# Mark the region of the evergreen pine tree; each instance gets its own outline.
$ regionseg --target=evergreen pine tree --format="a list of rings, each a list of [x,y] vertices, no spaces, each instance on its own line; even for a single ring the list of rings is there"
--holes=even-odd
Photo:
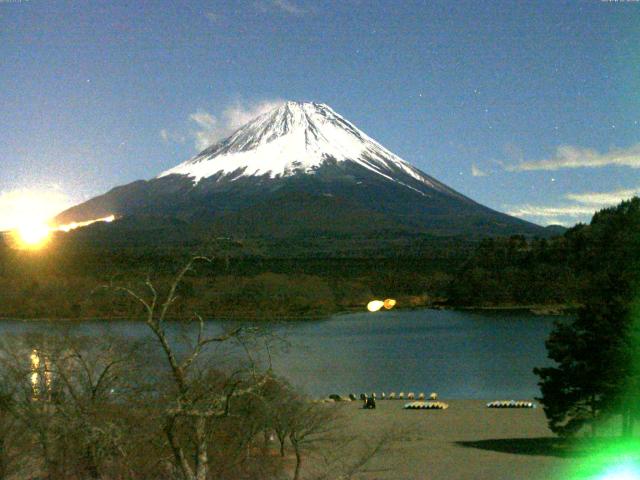
[[[634,308],[638,303],[640,268],[640,199],[635,198],[616,207],[597,212],[586,230],[579,252],[574,252],[580,273],[586,280],[582,293],[582,306],[573,322],[557,322],[546,344],[549,358],[555,362],[555,366],[535,369],[535,373],[540,377],[541,401],[551,429],[560,435],[571,435],[588,423],[596,434],[596,421],[608,415],[623,414],[623,434],[632,435],[634,419],[638,417],[640,384],[640,308]]]

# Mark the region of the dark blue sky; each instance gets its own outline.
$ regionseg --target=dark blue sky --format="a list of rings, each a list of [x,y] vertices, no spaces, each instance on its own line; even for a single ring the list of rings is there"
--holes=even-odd
[[[0,0],[0,218],[24,191],[53,191],[62,201],[78,201],[124,183],[153,176],[195,154],[197,136],[217,135],[266,103],[284,99],[325,102],[392,151],[452,187],[486,205],[542,223],[587,221],[591,211],[640,191],[640,2],[576,1],[343,1],[277,0],[164,2]]]

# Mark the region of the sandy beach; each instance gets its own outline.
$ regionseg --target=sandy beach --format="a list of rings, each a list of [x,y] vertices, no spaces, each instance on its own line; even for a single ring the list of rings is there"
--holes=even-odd
[[[547,427],[544,413],[541,408],[531,409],[486,409],[486,401],[474,400],[445,400],[449,405],[448,410],[403,410],[404,401],[378,401],[376,410],[363,410],[359,401],[344,406],[350,427],[355,433],[374,436],[385,430],[396,431],[395,439],[370,464],[367,472],[357,477],[363,479],[477,479],[507,480],[520,479],[563,479],[563,473],[576,459],[563,458],[547,446],[554,442],[554,437]]]

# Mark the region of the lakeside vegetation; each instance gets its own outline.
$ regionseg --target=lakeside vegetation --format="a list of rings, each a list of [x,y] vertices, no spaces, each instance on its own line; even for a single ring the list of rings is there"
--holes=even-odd
[[[20,272],[25,280],[41,274],[51,282],[17,293],[52,303],[55,299],[90,298],[92,308],[102,308],[117,316],[137,317],[148,326],[153,340],[143,345],[117,339],[47,336],[15,336],[0,341],[0,424],[0,475],[44,474],[47,478],[182,478],[193,480],[212,478],[350,478],[376,458],[395,433],[388,428],[373,440],[343,435],[346,424],[335,405],[313,403],[276,376],[269,366],[253,361],[263,339],[253,329],[239,328],[209,337],[197,307],[236,304],[236,308],[261,309],[277,317],[293,311],[308,315],[322,305],[330,312],[340,298],[334,289],[340,279],[343,291],[361,281],[359,292],[375,295],[391,290],[425,295],[440,292],[444,306],[473,299],[488,308],[520,301],[577,302],[579,314],[570,322],[558,322],[546,345],[554,366],[535,369],[540,378],[541,402],[551,431],[564,437],[574,437],[589,428],[595,437],[600,427],[622,417],[620,433],[632,441],[640,414],[636,403],[640,395],[640,327],[637,304],[640,281],[640,198],[597,213],[589,226],[580,225],[549,241],[516,237],[483,241],[465,255],[452,254],[420,263],[413,257],[363,259],[343,258],[327,263],[325,259],[252,258],[224,256],[186,266],[173,276],[174,260],[159,263],[154,278],[146,278],[147,262],[155,256],[109,258],[99,256],[100,268],[79,256],[65,266],[67,275],[56,278],[62,257],[37,255],[3,249],[3,279]],[[166,322],[173,317],[193,317],[200,327],[185,349],[178,349],[165,332]],[[585,442],[548,442],[544,439],[527,443],[521,448],[572,451]],[[208,346],[234,341],[246,358],[240,362]],[[501,441],[464,440],[463,447],[503,450]],[[94,274],[109,265],[109,278]],[[215,298],[210,294],[218,288],[225,294]],[[437,284],[420,283],[438,277]]]
[[[605,209],[595,214],[589,227],[582,227],[573,232],[575,243],[582,247],[574,249],[576,262],[585,284],[580,290],[580,307],[575,318],[570,322],[557,322],[546,343],[549,358],[553,361],[552,365],[536,369],[535,373],[540,377],[541,400],[552,431],[562,436],[573,436],[587,427],[595,437],[604,422],[613,417],[620,418],[622,436],[633,437],[635,424],[640,421],[640,199],[636,197],[613,208]]]
[[[23,251],[10,248],[7,241],[0,243],[0,318],[111,318],[130,317],[135,308],[128,299],[112,297],[103,287],[115,281],[133,284],[148,276],[162,288],[166,286],[179,267],[194,254],[203,254],[213,258],[213,262],[190,274],[181,287],[174,314],[179,317],[196,310],[206,317],[254,319],[316,317],[363,308],[371,298],[397,298],[399,308],[440,307],[514,308],[528,305],[535,311],[559,311],[578,303],[578,293],[585,281],[579,261],[588,245],[588,227],[580,225],[553,239],[527,239],[521,236],[485,239],[479,242],[456,238],[410,238],[393,241],[382,239],[364,248],[359,240],[337,240],[341,248],[329,252],[319,241],[292,240],[288,246],[276,241],[219,239],[193,244],[107,245],[97,240],[105,226],[87,227],[89,231],[57,235],[43,251]]]
[[[383,252],[370,252],[371,258],[359,251],[355,254],[328,254],[292,241],[286,257],[278,245],[266,245],[228,240],[193,245],[173,246],[106,246],[83,242],[82,236],[59,235],[41,252],[13,250],[6,245],[0,249],[0,316],[16,318],[128,318],[137,311],[129,299],[116,297],[103,288],[113,282],[135,285],[148,276],[162,289],[167,287],[177,270],[194,254],[203,254],[213,259],[210,264],[202,265],[183,280],[173,313],[177,318],[198,310],[205,317],[228,318],[309,318],[362,308],[374,297],[396,297],[403,306],[429,306],[443,301],[453,272],[473,245],[466,242],[424,244],[419,241],[413,244],[414,252],[391,246]]]
[[[178,243],[161,236],[161,241],[141,242],[148,233],[125,230],[116,235],[103,224],[70,234],[58,234],[43,251],[12,250],[7,241],[0,242],[0,318],[131,318],[138,310],[129,299],[113,296],[104,287],[114,282],[134,285],[149,276],[162,289],[168,285],[176,271],[195,253],[213,258],[212,262],[199,268],[184,279],[173,314],[180,318],[195,310],[206,317],[241,319],[310,318],[363,308],[371,298],[397,298],[399,308],[428,307],[483,308],[528,308],[535,313],[559,313],[576,308],[585,302],[581,296],[595,275],[592,260],[595,248],[606,248],[597,243],[597,227],[580,224],[553,238],[498,237],[477,241],[459,238],[411,237],[366,239],[338,238],[332,250],[328,238],[280,240],[218,238]],[[106,231],[115,243],[111,245],[102,238]],[[596,222],[609,211],[604,210],[593,217]]]
[[[389,437],[384,432],[375,439],[340,435],[345,425],[337,405],[312,402],[274,374],[270,365],[255,360],[263,349],[270,351],[270,339],[253,328],[236,327],[215,335],[207,333],[203,319],[196,314],[197,332],[179,341],[167,334],[166,323],[185,274],[190,271],[195,258],[180,271],[164,295],[148,280],[137,291],[121,285],[114,288],[136,302],[144,311],[143,321],[151,336],[145,341],[133,341],[125,337],[35,334],[7,336],[0,340],[0,479],[28,478],[67,479],[126,479],[173,478],[185,480],[230,479],[351,478],[375,457]],[[232,345],[225,353],[212,347],[217,344]]]

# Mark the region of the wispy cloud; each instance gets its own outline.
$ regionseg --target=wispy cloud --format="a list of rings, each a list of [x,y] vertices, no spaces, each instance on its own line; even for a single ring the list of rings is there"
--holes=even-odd
[[[184,135],[179,134],[175,132],[172,132],[167,129],[162,129],[160,132],[160,136],[164,143],[176,142],[177,143],[184,143],[186,139]]]
[[[636,188],[634,189],[624,189],[608,192],[590,192],[577,194],[571,193],[564,195],[566,199],[575,201],[581,204],[585,204],[595,206],[608,206],[617,204],[624,200],[640,194],[640,188]]]
[[[472,164],[471,167],[471,173],[473,177],[485,177],[488,175],[487,172],[484,171],[478,167],[474,164]]]
[[[543,224],[551,224],[558,223],[566,225],[574,224],[578,221],[587,221],[596,211],[606,207],[615,205],[636,195],[640,195],[640,187],[630,189],[622,189],[606,192],[569,193],[564,196],[565,204],[555,205],[535,205],[527,204],[512,206],[507,206],[507,214],[518,217],[524,217]]]
[[[288,13],[296,15],[301,15],[307,12],[306,10],[289,0],[273,0],[273,4],[278,8]]]
[[[293,0],[260,0],[255,3],[256,8],[263,12],[272,11],[280,11],[290,15],[301,16],[312,12],[311,8],[305,6]]]
[[[220,115],[216,116],[204,110],[199,110],[189,116],[190,121],[194,123],[197,128],[191,132],[195,142],[195,147],[200,151],[229,135],[246,123],[258,116],[280,106],[284,100],[276,99],[250,103],[238,101],[224,109]]]
[[[0,231],[12,230],[27,221],[32,222],[45,222],[57,214],[73,205],[72,198],[62,192],[59,186],[54,185],[45,188],[29,189],[25,188],[12,190],[0,191]]]
[[[504,164],[504,168],[508,171],[526,171],[543,170],[550,171],[563,169],[580,168],[599,168],[607,166],[624,166],[634,168],[640,168],[640,144],[636,144],[625,149],[613,148],[605,153],[601,153],[593,149],[591,149],[568,145],[559,146],[554,154],[551,158],[531,161],[525,161],[515,164]]]
[[[557,223],[566,223],[566,218],[574,218],[583,217],[587,215],[592,215],[597,209],[590,206],[578,206],[574,205],[562,206],[546,206],[526,204],[512,207],[506,212],[510,215],[518,217],[525,217],[534,219],[544,224]]]
[[[189,119],[197,125],[198,129],[193,132],[193,136],[195,137],[195,145],[198,150],[202,150],[219,139],[219,134],[218,119],[214,116],[204,111],[198,111],[189,115]]]

